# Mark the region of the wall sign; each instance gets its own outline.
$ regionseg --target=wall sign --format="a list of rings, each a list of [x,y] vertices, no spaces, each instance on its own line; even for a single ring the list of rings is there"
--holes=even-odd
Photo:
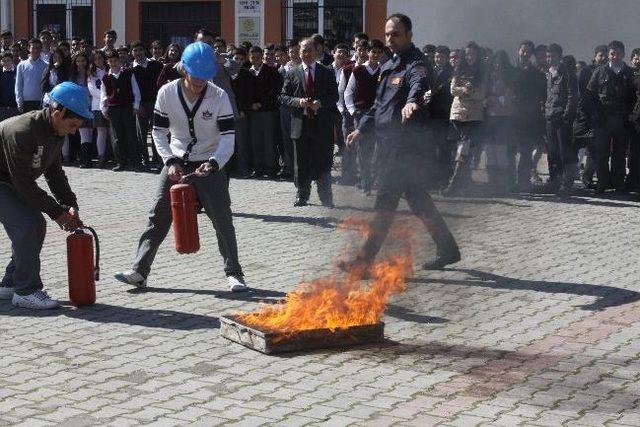
[[[235,41],[236,45],[247,40],[254,45],[264,46],[264,0],[236,0],[236,10]]]

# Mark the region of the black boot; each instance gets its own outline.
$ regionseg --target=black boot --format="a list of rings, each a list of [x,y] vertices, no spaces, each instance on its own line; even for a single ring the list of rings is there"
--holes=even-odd
[[[444,248],[438,247],[436,257],[423,265],[423,269],[428,270],[442,270],[445,266],[459,262],[461,259],[461,255],[458,248],[456,244],[455,246],[452,246]]]
[[[454,237],[448,227],[442,216],[433,203],[430,203],[427,207],[427,211],[422,214],[421,218],[428,232],[436,244],[436,257],[423,265],[423,269],[428,270],[439,270],[450,264],[460,261],[461,257],[459,249]]]
[[[93,167],[93,163],[91,157],[92,152],[92,148],[90,143],[81,144],[80,158],[81,160],[80,168],[91,168]]]

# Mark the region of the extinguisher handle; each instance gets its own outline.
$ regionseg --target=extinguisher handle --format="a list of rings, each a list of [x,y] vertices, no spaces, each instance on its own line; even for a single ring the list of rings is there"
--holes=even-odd
[[[94,238],[95,244],[95,255],[94,276],[96,281],[100,280],[99,279],[100,271],[100,264],[99,266],[100,258],[100,248],[99,239],[97,234],[95,230],[91,227],[82,225],[84,226],[80,227],[87,230],[92,234]]]

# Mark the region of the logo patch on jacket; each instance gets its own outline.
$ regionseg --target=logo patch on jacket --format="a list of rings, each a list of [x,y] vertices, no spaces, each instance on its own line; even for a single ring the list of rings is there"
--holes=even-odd
[[[43,146],[39,146],[37,147],[37,151],[33,156],[32,161],[32,165],[31,165],[33,169],[40,169],[41,167],[43,151]]]
[[[213,118],[213,114],[209,111],[207,110],[202,113],[202,119],[205,120],[211,120]]]

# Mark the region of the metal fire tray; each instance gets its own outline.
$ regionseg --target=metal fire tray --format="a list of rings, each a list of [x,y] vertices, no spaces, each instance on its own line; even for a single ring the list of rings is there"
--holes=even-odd
[[[329,329],[314,329],[285,334],[280,334],[276,332],[265,332],[240,323],[233,314],[220,317],[222,336],[228,339],[265,354],[270,354],[336,347],[348,347],[365,344],[378,343],[384,341],[384,323],[382,322],[372,325],[361,325],[333,331]]]

